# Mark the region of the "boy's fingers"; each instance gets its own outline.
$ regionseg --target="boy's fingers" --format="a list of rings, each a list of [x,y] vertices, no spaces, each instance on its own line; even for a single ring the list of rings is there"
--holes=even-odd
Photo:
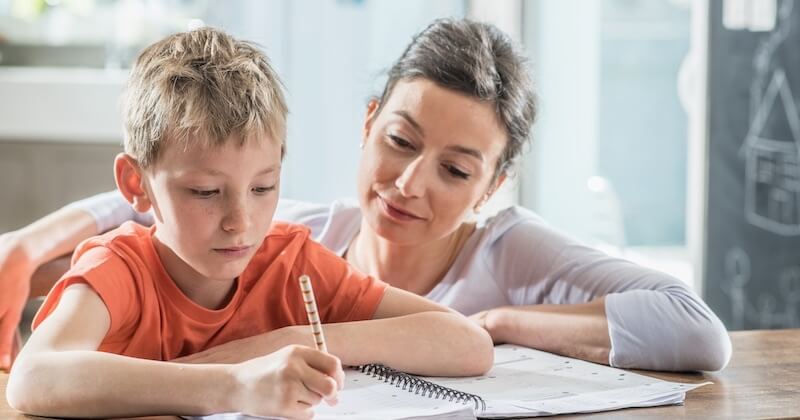
[[[306,349],[303,356],[309,366],[335,379],[340,373],[343,380],[343,373],[340,360],[335,356],[312,349]],[[337,378],[337,383],[339,382]]]
[[[314,393],[317,396],[329,400],[335,399],[338,389],[338,385],[334,379],[326,374],[312,368],[308,368],[303,371],[303,383],[308,390]]]

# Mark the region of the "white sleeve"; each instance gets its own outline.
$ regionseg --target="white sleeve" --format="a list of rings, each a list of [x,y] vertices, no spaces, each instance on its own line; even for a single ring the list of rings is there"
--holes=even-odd
[[[92,216],[96,224],[98,232],[102,233],[115,228],[127,221],[134,221],[143,225],[148,226],[153,224],[154,220],[151,212],[143,213],[137,213],[118,191],[114,190],[68,204],[66,207],[71,208],[77,208],[87,212]]]
[[[312,238],[318,241],[330,218],[331,206],[322,204],[301,201],[285,198],[280,198],[273,219],[291,223],[304,225],[310,229]]]
[[[723,324],[704,302],[682,282],[666,274],[640,266],[626,260],[611,257],[600,251],[580,244],[557,232],[538,220],[524,220],[510,228],[491,245],[486,261],[500,287],[509,292],[508,300],[517,305],[529,305],[542,303],[565,304],[583,303],[605,295],[605,307],[611,344],[609,364],[616,367],[674,371],[722,369],[730,359],[731,351],[730,339]]]

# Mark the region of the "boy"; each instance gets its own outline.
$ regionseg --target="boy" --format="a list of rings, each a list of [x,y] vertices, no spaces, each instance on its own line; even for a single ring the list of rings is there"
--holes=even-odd
[[[277,202],[285,126],[286,108],[278,80],[263,54],[252,46],[211,28],[171,36],[150,46],[137,59],[128,84],[125,105],[125,152],[115,159],[115,177],[119,190],[138,211],[155,210],[156,224],[149,229],[131,223],[83,243],[75,253],[71,270],[54,287],[34,321],[34,332],[12,370],[7,391],[8,403],[24,412],[41,416],[96,417],[159,414],[203,414],[228,411],[307,419],[322,398],[333,401],[342,382],[341,364],[385,363],[401,370],[432,375],[472,375],[487,371],[492,361],[492,342],[483,330],[444,308],[350,269],[345,262],[311,240],[307,228],[271,223]],[[313,346],[297,278],[304,273],[311,276],[324,324],[328,346],[333,356],[299,345]],[[216,363],[189,365],[174,360],[195,354],[190,360]],[[251,354],[238,353],[236,348],[248,348]]]

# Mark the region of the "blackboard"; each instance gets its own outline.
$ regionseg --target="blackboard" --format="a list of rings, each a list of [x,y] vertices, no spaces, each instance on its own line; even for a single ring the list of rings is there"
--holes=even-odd
[[[705,254],[704,269],[704,297],[729,329],[800,327],[800,116],[798,109],[800,94],[800,2],[778,1],[775,28],[769,31],[730,30],[723,25],[723,1],[711,0],[710,8],[708,92],[709,140]]]

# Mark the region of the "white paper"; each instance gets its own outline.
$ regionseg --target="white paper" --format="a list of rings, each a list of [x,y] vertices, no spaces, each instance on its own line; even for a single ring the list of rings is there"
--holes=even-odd
[[[382,380],[354,370],[347,370],[344,389],[338,393],[339,404],[333,408],[322,403],[315,408],[316,419],[468,419],[476,416],[494,418],[597,412],[632,407],[645,407],[683,403],[686,392],[709,383],[687,384],[666,381],[614,368],[513,345],[495,346],[495,365],[485,376],[464,378],[423,378],[436,384],[479,396],[486,402],[486,408],[473,413],[473,405],[434,399],[401,389]],[[240,420],[254,418],[230,413],[199,418],[209,420]]]

